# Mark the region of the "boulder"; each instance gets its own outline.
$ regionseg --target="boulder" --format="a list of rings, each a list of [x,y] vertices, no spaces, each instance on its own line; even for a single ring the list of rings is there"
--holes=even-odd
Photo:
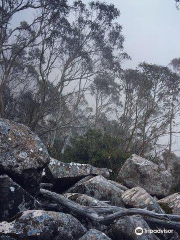
[[[111,170],[110,170],[106,168],[97,168],[92,166],[88,164],[82,164],[71,162],[73,163],[64,163],[58,160],[51,158],[50,163],[46,169],[45,168],[46,179],[47,177],[50,181],[50,182],[54,184],[54,190],[58,192],[62,192],[64,191],[83,178],[89,175],[94,175],[92,176],[101,175],[105,177],[109,177],[110,175]]]
[[[173,153],[172,152],[169,156],[168,163],[168,171],[169,169],[172,174],[174,178],[173,187],[174,192],[179,192],[180,190],[180,157],[177,156]]]
[[[13,180],[6,175],[0,175],[0,221],[3,221],[8,220],[12,217],[19,212],[31,209],[37,209],[40,207],[38,202],[28,193],[20,186],[14,182],[13,181]]]
[[[127,159],[125,163],[121,169],[118,175],[118,180],[128,187],[131,188],[138,186],[141,187],[147,191],[150,195],[154,196],[163,197],[169,195],[173,190],[173,185],[174,179],[170,171],[171,170],[161,171],[158,166],[158,165],[150,161],[138,156],[134,154],[128,159]]]
[[[107,235],[95,229],[90,229],[84,236],[79,239],[80,240],[111,240]]]
[[[85,206],[90,206],[88,207],[97,206],[108,206],[110,205],[105,202],[101,201],[100,201],[92,197],[88,196],[84,194],[76,193],[67,193],[65,194],[64,195],[64,196],[73,201],[74,201],[79,204]]]
[[[8,223],[10,222],[1,222],[0,225],[0,240],[18,240],[16,239],[21,240],[19,239],[21,238],[17,237],[17,233],[15,233],[14,226],[14,222]]]
[[[158,212],[156,213],[161,213],[163,214],[164,212],[159,205],[155,199],[151,196],[143,189],[139,187],[135,187],[126,191],[122,194],[122,198],[123,202],[126,207],[140,208],[144,209],[145,208],[148,210]]]
[[[47,166],[49,162],[49,156],[47,150],[44,145],[36,134],[32,132],[29,128],[21,124],[15,123],[15,122],[3,119],[0,119],[0,146],[1,144],[0,153],[0,174],[7,174],[16,182],[26,190],[33,195],[39,193],[39,187],[41,180],[43,168]]]
[[[158,240],[159,238],[153,233],[147,232],[151,230],[147,223],[146,222],[142,217],[137,215],[132,215],[134,216],[126,216],[121,218],[112,225],[111,225],[109,231],[108,229],[107,235],[114,240]],[[146,233],[145,230],[148,230]]]
[[[87,231],[77,219],[72,216],[68,214],[54,212],[50,212],[41,210],[31,210],[21,213],[23,214],[12,222],[8,223],[9,222],[4,222],[0,223],[0,240],[5,239],[2,237],[8,237],[12,236],[16,239],[25,240],[31,239],[38,240],[68,240],[74,240],[78,239],[84,235]]]
[[[122,202],[122,198],[121,197],[123,192],[125,192],[121,190],[117,187],[111,183],[106,179],[102,176],[96,176],[87,181],[77,185],[77,186],[73,188],[73,192],[76,193],[86,194],[87,195],[103,201],[108,201],[112,204],[119,206],[124,206]],[[71,191],[72,193],[72,188]]]
[[[162,208],[163,208],[166,213],[175,214],[180,215],[180,193],[176,193],[172,195],[171,195],[159,200],[158,202]]]

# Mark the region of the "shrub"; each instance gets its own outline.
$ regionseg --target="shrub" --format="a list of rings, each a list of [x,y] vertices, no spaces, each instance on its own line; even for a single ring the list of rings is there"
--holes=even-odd
[[[109,168],[113,170],[112,179],[116,178],[118,172],[125,161],[130,155],[123,152],[120,147],[122,143],[121,144],[122,139],[115,137],[111,134],[107,133],[103,133],[97,130],[90,129],[82,136],[76,136],[71,138],[70,143],[65,149],[64,154],[62,154],[61,159],[65,162],[69,162],[88,163],[94,166],[99,167],[104,167]]]

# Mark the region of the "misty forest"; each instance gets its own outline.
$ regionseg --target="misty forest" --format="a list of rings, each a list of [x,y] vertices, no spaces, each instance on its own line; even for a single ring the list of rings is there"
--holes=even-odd
[[[179,201],[174,210],[166,199],[171,194],[178,194],[180,183],[179,170],[180,159],[177,155],[174,146],[174,136],[180,134],[180,52],[179,57],[171,59],[167,65],[160,65],[144,61],[140,62],[136,68],[124,68],[124,63],[131,61],[131,56],[124,46],[126,40],[121,22],[121,9],[117,9],[115,5],[100,1],[40,0],[0,0],[0,159],[0,205],[3,205],[3,211],[0,206],[0,221],[8,221],[0,223],[0,239],[62,239],[90,239],[91,234],[101,234],[93,231],[85,238],[81,237],[86,233],[84,226],[88,229],[87,222],[81,226],[73,221],[81,221],[83,217],[89,219],[90,225],[108,235],[107,239],[127,240],[142,239],[132,234],[126,237],[130,225],[146,228],[166,227],[173,230],[175,234],[168,238],[168,234],[148,234],[145,239],[153,240],[160,239],[180,239],[180,195],[173,200]],[[32,206],[22,209],[42,209],[37,211],[55,211],[52,216],[48,215],[52,225],[59,223],[59,214],[71,213],[78,219],[72,220],[71,214],[67,220],[63,214],[60,221],[69,221],[75,233],[67,236],[67,231],[60,236],[56,233],[56,238],[52,238],[54,232],[46,237],[37,234],[37,238],[22,236],[14,230],[10,233],[11,238],[5,238],[3,230],[7,228],[10,217],[14,216],[20,210],[5,205],[3,194],[7,185],[12,189],[17,184],[22,187],[20,191],[27,191],[29,201],[34,201]],[[83,166],[91,167],[91,175],[81,173],[77,176],[71,175],[62,178],[57,174],[67,174],[70,168],[73,172],[73,162]],[[27,215],[35,220],[36,216],[23,213],[14,219],[20,222],[22,228],[30,228],[27,222]],[[51,158],[51,167],[40,177],[49,160],[49,154]],[[171,1],[175,11],[179,11],[179,1]],[[101,227],[113,222],[118,217],[111,230]],[[137,199],[133,199],[132,188],[135,189]],[[98,199],[99,204],[92,203],[92,197]],[[60,165],[62,172],[54,173]],[[98,227],[92,224],[93,220],[99,223]],[[124,230],[118,226],[128,224]],[[147,199],[152,202],[147,207]],[[80,194],[86,194],[82,200]],[[53,192],[49,191],[52,183]],[[48,234],[52,231],[47,226]],[[39,203],[35,202],[37,194]],[[90,176],[89,180],[81,180]],[[79,185],[73,185],[80,180]],[[85,206],[93,207],[87,210]],[[109,216],[99,216],[103,213]],[[103,192],[108,195],[102,197]],[[179,182],[174,184],[174,179]],[[110,176],[110,180],[105,180]],[[21,238],[16,238],[16,234]]]
[[[50,151],[52,156],[68,161],[75,160],[79,162],[90,163],[99,166],[119,165],[132,153],[152,158],[164,155],[165,161],[172,152],[173,136],[177,128],[176,120],[179,114],[180,88],[180,59],[172,59],[168,66],[162,66],[143,62],[135,69],[122,69],[121,64],[131,58],[123,47],[124,38],[121,25],[117,19],[121,13],[115,6],[93,1],[86,5],[81,1],[75,1],[72,5],[66,1],[32,1],[2,1],[1,7],[2,11],[0,35],[0,117],[23,123],[38,134]],[[160,141],[164,136],[168,137],[166,143]],[[15,16],[18,20],[14,21]],[[25,20],[21,21],[23,16]]]

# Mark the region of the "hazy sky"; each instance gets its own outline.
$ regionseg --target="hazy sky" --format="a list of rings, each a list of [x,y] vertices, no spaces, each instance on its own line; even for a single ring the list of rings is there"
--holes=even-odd
[[[150,63],[154,63],[163,65],[167,65],[172,59],[176,57],[180,57],[180,9],[179,11],[175,8],[175,4],[174,0],[105,0],[105,2],[112,3],[121,11],[121,16],[118,21],[123,27],[123,33],[126,39],[124,45],[125,49],[132,59],[132,61],[126,62],[123,67],[136,67],[139,62],[146,61]],[[87,0],[83,2],[88,2]]]

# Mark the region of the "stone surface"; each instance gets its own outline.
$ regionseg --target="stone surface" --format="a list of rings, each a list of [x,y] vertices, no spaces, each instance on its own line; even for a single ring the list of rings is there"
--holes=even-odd
[[[74,201],[79,204],[85,206],[108,206],[110,205],[105,202],[101,201],[100,201],[92,197],[88,196],[84,194],[74,193],[68,193],[64,194],[64,196],[73,201]]]
[[[122,198],[123,202],[126,207],[138,208],[142,208],[142,209],[146,208],[147,210],[154,211],[158,213],[164,213],[164,212],[154,198],[150,195],[143,189],[139,187],[135,187],[126,191],[122,194]]]
[[[31,209],[37,209],[40,207],[38,202],[28,193],[20,186],[14,182],[6,175],[0,175],[0,221],[4,221],[9,219],[19,212]]]
[[[54,184],[54,189],[59,192],[63,192],[81,179],[89,175],[102,175],[105,177],[109,177],[110,175],[111,170],[110,170],[106,168],[97,168],[92,166],[88,164],[82,164],[71,162],[73,163],[64,163],[58,160],[51,158],[50,164],[48,166],[45,170],[46,177],[50,180],[50,182]]]
[[[42,170],[46,167],[49,162],[49,156],[47,151],[45,147],[37,135],[33,133],[30,129],[23,125],[4,119],[0,119],[0,146],[1,144],[0,153],[0,174],[8,174],[11,178],[25,189],[32,194],[38,193],[39,189],[39,185],[41,180]]]
[[[95,229],[90,229],[84,236],[79,239],[80,240],[111,240],[108,236],[101,232]]]
[[[113,184],[117,187],[121,189],[123,191],[128,191],[126,190],[130,189],[125,186],[121,184],[111,180],[107,180],[112,184]]]
[[[135,215],[131,216],[126,216],[121,218],[112,225],[109,230],[107,234],[110,237],[114,240],[157,240],[159,239],[155,234],[146,232],[148,233],[143,232],[143,234],[142,235],[138,235],[134,232],[137,227],[141,227],[144,231],[144,229],[150,230],[149,226],[148,225],[141,216]]]
[[[1,222],[0,225],[0,240],[16,240],[14,239],[18,240],[17,239],[19,240],[20,239],[17,234],[19,233],[15,232],[14,227],[14,222],[8,223],[10,222]],[[19,234],[20,236],[20,231]]]
[[[180,193],[176,193],[172,195],[171,195],[159,200],[158,202],[162,208],[163,208],[166,213],[175,214],[180,215]]]
[[[163,197],[169,195],[173,190],[173,183],[174,179],[170,171],[169,170],[163,171],[160,170],[157,164],[154,163],[145,159],[134,154],[128,159],[127,159],[125,163],[121,169],[118,175],[118,181],[119,181],[126,185],[127,187],[132,188],[138,186],[144,188],[150,195],[154,196]]]
[[[87,181],[77,185],[73,190],[74,193],[78,193],[85,194],[89,196],[93,197],[99,200],[105,201],[109,201],[111,204],[119,206],[124,206],[122,202],[122,198],[121,198],[123,191],[119,189],[119,188],[112,184],[106,179],[102,176],[97,176]],[[72,193],[72,188],[71,191]]]
[[[11,223],[5,222],[0,223],[0,240],[4,239],[3,237],[13,236],[16,239],[24,240],[28,239],[41,240],[75,240],[80,238],[86,233],[86,229],[82,225],[77,219],[68,214],[54,212],[50,212],[41,210],[30,210],[22,213],[22,215]]]
[[[89,180],[93,178],[95,176],[91,175],[88,175],[90,176],[87,176],[83,178],[76,183],[71,187],[66,190],[65,192],[71,193],[72,191],[72,193],[76,191],[75,189],[80,185]]]
[[[179,192],[180,190],[180,157],[176,156],[176,155],[172,153],[169,155],[168,164],[168,168],[172,174],[174,178],[173,187],[173,191],[175,192]]]

